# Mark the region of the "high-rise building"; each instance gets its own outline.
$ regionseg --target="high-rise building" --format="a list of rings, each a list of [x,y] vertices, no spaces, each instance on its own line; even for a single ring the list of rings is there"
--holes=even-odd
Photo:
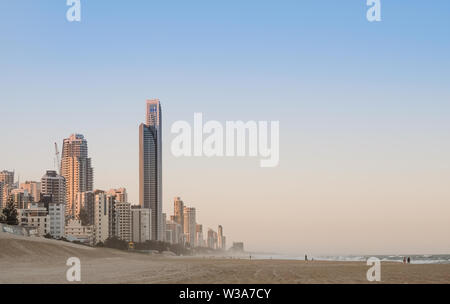
[[[225,250],[226,248],[226,239],[224,235],[223,234],[223,228],[220,224],[218,227],[218,242],[217,246],[219,250],[220,249]]]
[[[52,199],[50,200],[54,203],[62,204],[66,205],[66,185],[64,177],[58,175],[56,171],[48,170],[45,175],[41,179],[41,191],[40,191],[42,195],[51,195]]]
[[[100,242],[104,242],[109,236],[109,209],[107,195],[102,191],[96,191],[95,195],[94,208],[94,245]]]
[[[127,192],[125,188],[121,188],[117,189],[111,189],[106,193],[108,194],[115,197],[116,202],[123,203],[127,203],[128,201],[128,196]]]
[[[26,181],[25,183],[21,183],[20,185],[20,189],[22,189],[26,190],[32,195],[34,202],[38,202],[40,199],[41,188],[41,184],[40,182],[32,181]]]
[[[196,227],[196,246],[198,247],[202,247],[204,246],[203,233],[203,226],[201,224],[197,224]]]
[[[6,206],[11,190],[15,189],[14,184],[14,171],[9,171],[5,170],[0,172],[0,207],[4,208]]]
[[[211,229],[208,229],[207,236],[207,247],[213,249],[217,249],[217,239],[218,237],[217,232]]]
[[[162,125],[161,108],[159,99],[153,99],[146,102],[146,122],[140,125],[139,130],[139,171],[140,175],[139,182],[139,194],[140,206],[151,210],[152,236],[152,240],[163,240],[162,228]]]
[[[173,221],[174,221],[179,224],[184,228],[184,204],[180,197],[175,197],[174,200],[174,214]]]
[[[184,233],[186,236],[186,243],[188,243],[191,248],[195,247],[196,233],[196,209],[192,207],[185,207],[184,210]]]
[[[87,142],[83,135],[77,134],[73,134],[68,138],[64,139],[63,146],[61,164],[61,175],[66,179],[66,196],[67,206],[66,211],[67,215],[74,217],[78,216],[75,204],[76,194],[80,192],[93,191],[93,169],[91,165],[91,160],[88,156],[88,149]]]
[[[4,170],[0,172],[0,182],[2,182],[7,185],[11,185],[11,187],[14,183],[14,171],[10,171]]]
[[[115,236],[120,239],[126,241],[131,241],[131,203],[126,203],[116,202],[115,207],[114,205],[115,211]]]
[[[150,240],[152,235],[151,231],[152,227],[151,222],[152,219],[151,214],[151,210],[147,208],[142,208],[139,206],[132,206],[131,211],[131,221],[132,225],[131,234],[132,241],[136,243],[143,243]]]

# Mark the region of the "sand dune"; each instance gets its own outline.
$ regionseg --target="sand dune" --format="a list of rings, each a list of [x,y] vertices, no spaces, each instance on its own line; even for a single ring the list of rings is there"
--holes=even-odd
[[[70,257],[78,257],[81,261],[81,273],[82,283],[225,283],[367,283],[366,276],[368,266],[360,262],[311,262],[280,260],[217,259],[209,258],[153,256],[101,248],[92,248],[59,241],[21,237],[0,233],[0,283],[67,283],[66,278],[66,260]],[[395,263],[382,263],[382,283],[450,283],[450,264],[442,265],[406,265]]]

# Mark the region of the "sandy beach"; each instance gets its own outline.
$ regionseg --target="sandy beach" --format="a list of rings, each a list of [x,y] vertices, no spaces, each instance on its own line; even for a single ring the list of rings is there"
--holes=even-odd
[[[275,283],[303,284],[318,283],[369,283],[366,279],[366,272],[370,267],[361,262],[326,262],[318,261],[310,262],[287,260],[256,260],[223,258],[177,257],[141,254],[101,248],[92,248],[58,241],[35,238],[29,238],[0,233],[0,283],[66,283],[67,259],[71,257],[78,257],[81,261],[81,283],[116,283],[127,284],[136,283],[140,284],[185,283],[198,284],[213,283],[237,283],[242,284]],[[381,283],[450,283],[450,264],[406,265],[399,263],[381,263]]]

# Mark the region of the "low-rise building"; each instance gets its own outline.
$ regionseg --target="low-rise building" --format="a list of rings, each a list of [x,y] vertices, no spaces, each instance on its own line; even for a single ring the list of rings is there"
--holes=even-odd
[[[30,203],[28,209],[18,209],[18,214],[19,224],[23,227],[28,229],[32,229],[35,231],[34,235],[42,237],[50,233],[50,217],[47,208],[41,204],[37,203]]]
[[[65,237],[70,241],[78,241],[82,243],[91,244],[93,243],[93,226],[89,225],[87,226],[83,226],[80,220],[72,219],[70,219],[65,227]]]

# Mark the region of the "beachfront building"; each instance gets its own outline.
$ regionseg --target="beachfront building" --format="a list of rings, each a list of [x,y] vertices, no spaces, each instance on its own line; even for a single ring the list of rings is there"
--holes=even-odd
[[[57,239],[64,237],[65,233],[65,204],[61,203],[54,203],[52,202],[48,204],[48,211],[50,223],[50,232],[49,230],[50,235],[54,238],[59,238]]]
[[[89,225],[83,226],[80,220],[73,219],[69,219],[66,226],[65,227],[65,237],[70,241],[78,241],[82,243],[91,244],[93,243],[93,226]]]
[[[116,202],[115,207],[115,236],[120,239],[127,241],[131,241],[131,203],[122,202]]]
[[[19,188],[25,190],[27,190],[29,194],[33,197],[33,201],[37,203],[40,199],[41,188],[41,184],[40,182],[32,181],[26,181],[25,183],[21,183]]]
[[[23,227],[29,229],[30,235],[42,237],[50,233],[50,217],[48,213],[47,209],[43,204],[35,203],[30,203],[28,209],[18,209],[18,213],[19,225]]]
[[[222,225],[219,225],[218,228],[218,239],[217,243],[218,249],[225,250],[226,248],[226,238],[223,234],[223,229]]]
[[[48,170],[45,175],[41,179],[41,189],[40,191],[42,195],[51,196],[51,202],[53,203],[66,205],[66,186],[64,176],[58,175],[56,171],[52,170]]]
[[[183,230],[180,224],[172,220],[168,220],[166,224],[166,241],[172,244],[184,244]]]
[[[184,233],[186,236],[186,242],[191,248],[195,247],[196,231],[196,209],[192,207],[185,207],[184,210]]]
[[[96,191],[94,199],[94,219],[93,223],[94,225],[93,240],[95,244],[102,242],[103,243],[109,236],[109,214],[108,197],[105,192],[101,191]]]
[[[196,227],[196,239],[195,243],[197,247],[204,247],[203,230],[203,225],[199,224],[197,224]]]
[[[217,241],[218,237],[217,232],[216,232],[212,229],[208,229],[207,236],[207,247],[213,249],[217,249]]]
[[[142,243],[151,240],[152,234],[152,223],[151,210],[147,208],[143,208],[140,206],[131,206],[131,238],[133,242],[138,243]]]
[[[67,215],[76,218],[79,214],[79,208],[76,208],[75,200],[77,193],[91,191],[93,190],[93,169],[91,165],[91,158],[88,157],[88,147],[87,142],[83,135],[77,134],[73,134],[68,138],[64,139],[61,163],[61,175],[65,178],[66,186],[66,198],[67,206],[66,211]]]
[[[158,240],[162,241],[164,237],[162,229],[162,128],[161,107],[159,99],[153,99],[146,102],[146,122],[139,126],[139,203],[142,208],[151,210],[151,226],[152,240]]]

